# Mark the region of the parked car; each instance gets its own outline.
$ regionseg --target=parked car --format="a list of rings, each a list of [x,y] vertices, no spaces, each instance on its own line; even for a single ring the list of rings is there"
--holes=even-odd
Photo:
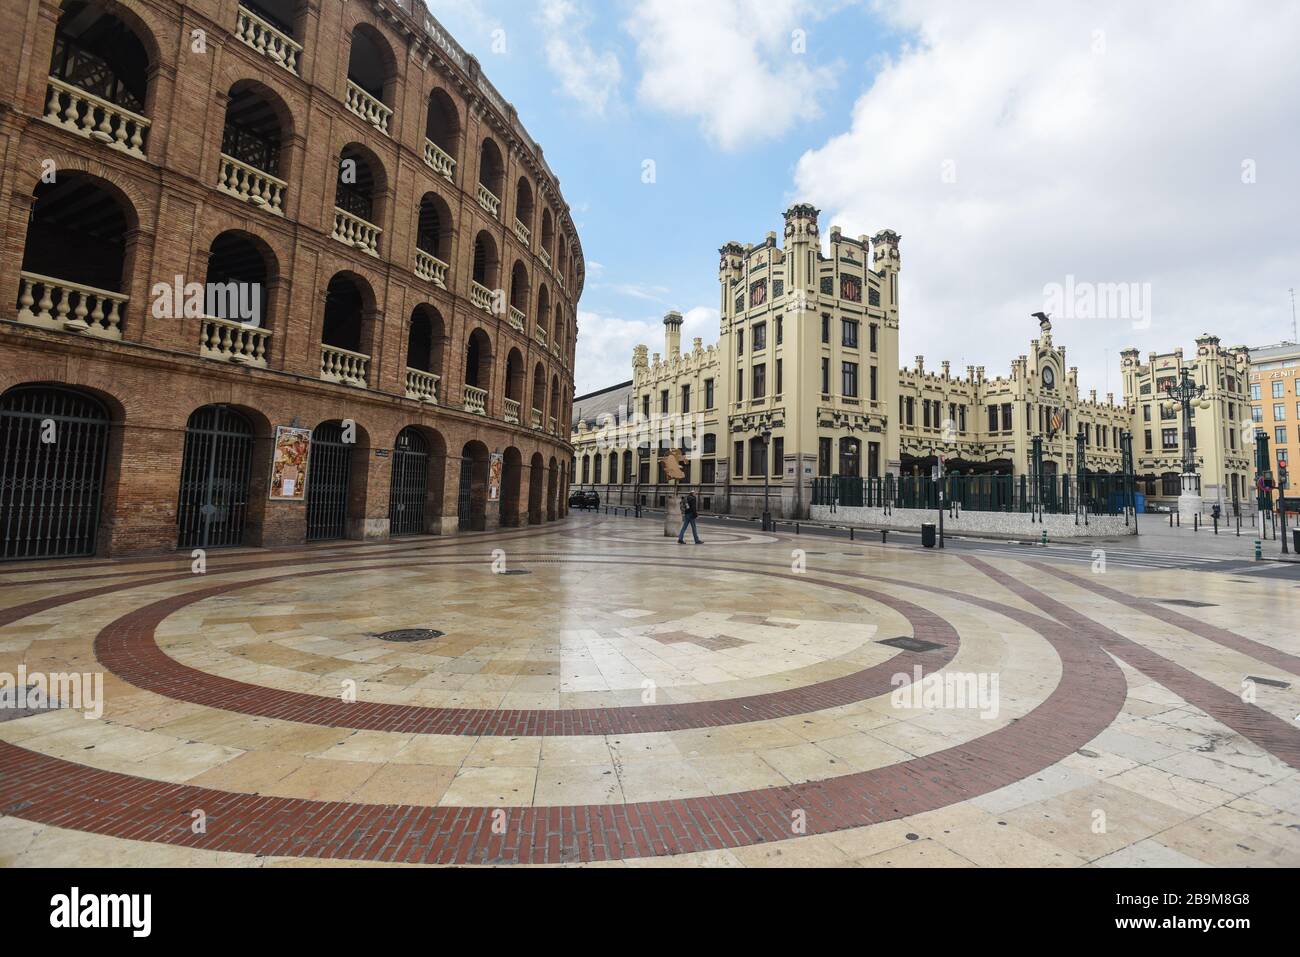
[[[594,491],[573,490],[569,498],[569,509],[598,509],[600,505],[600,498],[598,493]]]

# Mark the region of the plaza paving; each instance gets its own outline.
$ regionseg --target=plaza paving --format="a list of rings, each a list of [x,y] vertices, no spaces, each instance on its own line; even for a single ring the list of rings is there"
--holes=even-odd
[[[0,866],[493,864],[955,866],[1300,865],[1300,649],[1296,582],[1199,571],[1084,566],[1022,554],[941,551],[710,526],[703,547],[679,546],[653,522],[586,514],[554,526],[456,538],[209,554],[206,575],[191,574],[187,558],[0,567],[0,673],[103,672],[103,715],[94,721],[70,706],[0,719]],[[948,695],[894,695],[900,676],[936,675],[918,686]],[[445,633],[421,642],[391,642],[375,636],[420,627]]]

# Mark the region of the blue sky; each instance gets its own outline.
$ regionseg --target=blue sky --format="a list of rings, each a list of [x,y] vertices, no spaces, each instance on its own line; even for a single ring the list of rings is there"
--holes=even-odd
[[[1185,347],[1203,330],[1254,346],[1291,337],[1289,287],[1300,286],[1297,242],[1300,69],[1284,38],[1300,35],[1300,5],[1260,3],[1226,35],[1216,25],[1231,7],[1200,0],[1181,5],[1116,3],[1042,5],[1009,1],[995,5],[898,0],[879,6],[866,0],[532,0],[427,0],[432,11],[479,61],[543,147],[573,212],[588,263],[588,282],[579,310],[578,394],[628,378],[632,345],[661,346],[661,315],[671,308],[687,313],[684,338],[717,336],[717,248],[725,241],[760,242],[792,201],[809,200],[823,209],[823,235],[836,222],[851,236],[889,227],[903,234],[902,353],[905,363],[923,351],[930,363],[984,364],[996,376],[1027,347],[1049,283],[1128,283],[1142,307],[1120,316],[1082,314],[1057,322],[1056,341],[1068,345],[1084,389],[1118,389],[1117,352],[1128,345],[1151,351]],[[654,183],[642,182],[646,160],[654,163]]]

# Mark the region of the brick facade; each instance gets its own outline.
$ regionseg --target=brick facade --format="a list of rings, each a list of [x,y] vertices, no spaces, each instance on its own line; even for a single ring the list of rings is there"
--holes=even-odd
[[[97,552],[111,555],[171,549],[176,546],[177,492],[186,425],[193,410],[214,403],[230,405],[253,423],[255,438],[246,545],[287,545],[306,540],[303,504],[266,501],[269,453],[275,426],[352,419],[359,429],[347,524],[349,538],[387,538],[389,457],[401,429],[419,427],[432,450],[429,532],[455,531],[461,460],[466,446],[506,456],[504,503],[478,503],[478,525],[510,525],[561,517],[565,511],[576,309],[584,278],[582,250],[556,179],[515,115],[466,54],[418,6],[418,20],[397,0],[328,4],[304,0],[293,13],[293,39],[302,46],[295,73],[237,36],[244,9],[231,0],[107,2],[97,9],[124,24],[148,52],[147,134],[140,157],[45,118],[52,93],[51,57],[62,9],[48,0],[3,0],[6,21],[23,39],[0,50],[1,249],[0,393],[23,383],[53,383],[93,394],[109,409],[112,423]],[[129,297],[116,339],[71,333],[19,321],[32,201],[48,170],[92,184],[114,201],[126,219],[120,293]],[[267,269],[266,368],[214,361],[199,354],[203,319],[154,315],[154,285],[205,281],[213,241],[232,232],[258,249]],[[279,177],[285,184],[280,216],[218,188],[228,104],[237,83],[271,108],[280,126]],[[363,293],[359,351],[369,357],[365,388],[321,381],[326,287],[342,273]],[[373,224],[381,229],[377,257],[335,239],[334,187],[340,155],[349,144],[362,150],[375,176]],[[517,263],[528,278],[524,329],[470,302],[476,236],[488,236],[498,259],[491,286],[506,286]],[[385,104],[392,109],[386,133],[346,106],[350,49],[361,34],[382,52]],[[407,398],[408,336],[416,307],[436,310],[437,406]],[[421,199],[431,194],[442,200],[447,270],[445,290],[414,271]],[[453,183],[426,162],[426,110],[436,90],[456,112]],[[486,416],[463,411],[467,351],[477,329],[487,336]],[[493,141],[505,163],[499,214],[494,217],[479,201],[480,153],[484,140]],[[506,388],[520,404],[520,425],[506,423]],[[532,428],[532,409],[542,412],[541,429]],[[507,382],[507,362],[513,362],[516,385]]]

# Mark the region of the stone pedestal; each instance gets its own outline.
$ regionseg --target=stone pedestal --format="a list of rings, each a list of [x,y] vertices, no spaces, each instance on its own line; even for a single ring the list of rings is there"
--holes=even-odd
[[[1203,499],[1199,489],[1199,477],[1194,474],[1183,474],[1182,479],[1182,489],[1178,504],[1180,521],[1191,521],[1194,516],[1202,513]]]
[[[672,489],[665,497],[665,508],[664,531],[665,537],[676,537],[681,528],[682,518],[680,499],[676,489]]]

